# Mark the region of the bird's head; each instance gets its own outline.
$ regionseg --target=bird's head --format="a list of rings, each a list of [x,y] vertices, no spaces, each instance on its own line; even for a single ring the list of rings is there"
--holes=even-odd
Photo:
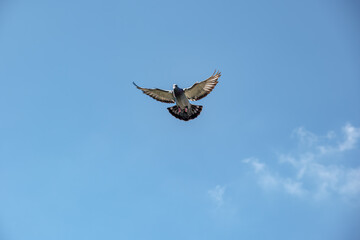
[[[179,87],[175,84],[173,84],[173,89],[175,89]]]

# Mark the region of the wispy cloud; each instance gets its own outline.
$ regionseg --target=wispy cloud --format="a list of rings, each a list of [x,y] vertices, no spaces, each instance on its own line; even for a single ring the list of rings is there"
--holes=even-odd
[[[339,151],[343,151],[350,150],[354,148],[355,148],[357,142],[360,136],[360,128],[356,128],[352,126],[352,125],[348,123],[343,127],[343,131],[345,135],[345,141],[339,144],[338,149]]]
[[[343,138],[343,140],[339,142],[334,146],[335,145],[319,145],[316,147],[320,150],[321,154],[330,154],[342,152],[354,149],[355,148],[359,138],[360,138],[360,128],[357,128],[348,123],[342,128]],[[332,132],[330,132],[326,135],[334,137],[336,135]]]
[[[255,171],[256,172],[260,172],[264,170],[265,169],[265,165],[264,163],[260,163],[256,158],[249,158],[247,159],[242,160],[244,161],[242,162],[251,164]]]
[[[318,136],[317,136],[311,132],[307,131],[304,127],[299,127],[293,131],[293,135],[295,135],[299,140],[302,144],[311,145],[317,142],[318,140]]]
[[[208,193],[211,198],[218,207],[222,206],[224,202],[223,198],[225,191],[226,187],[224,186],[217,185],[214,189],[209,190]]]
[[[271,190],[274,189],[280,189],[292,195],[303,196],[306,192],[306,190],[302,188],[302,183],[296,180],[290,178],[286,178],[282,177],[275,173],[269,170],[269,168],[264,164],[266,163],[261,163],[258,159],[254,158],[243,159],[243,163],[249,164],[253,167],[254,171],[258,176],[258,181],[261,186],[265,189]],[[260,168],[258,167],[261,166]]]
[[[331,163],[325,160],[333,155],[338,155],[344,152],[355,149],[360,136],[360,128],[355,127],[350,124],[346,124],[342,129],[342,135],[340,140],[332,130],[323,136],[319,136],[309,131],[302,127],[294,130],[293,133],[298,139],[303,148],[301,152],[294,154],[278,154],[278,164],[290,166],[294,173],[286,176],[286,177],[271,169],[264,163],[255,158],[244,159],[243,163],[249,164],[253,169],[258,178],[259,184],[265,189],[280,189],[292,195],[299,196],[311,196],[316,199],[323,199],[333,194],[346,198],[360,197],[360,166],[356,167],[345,167],[343,162]]]

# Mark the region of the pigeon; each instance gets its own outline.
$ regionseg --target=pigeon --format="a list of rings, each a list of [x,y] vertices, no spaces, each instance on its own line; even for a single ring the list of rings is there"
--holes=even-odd
[[[164,90],[156,88],[152,89],[144,88],[140,87],[133,82],[136,88],[140,90],[145,94],[153,98],[158,101],[166,103],[177,103],[174,106],[167,108],[171,115],[178,119],[186,121],[194,119],[199,116],[204,106],[191,104],[189,101],[196,101],[201,99],[208,95],[214,88],[217,84],[221,73],[215,71],[212,76],[205,80],[200,82],[196,82],[195,84],[188,88],[181,89],[175,83],[173,86],[173,90]]]

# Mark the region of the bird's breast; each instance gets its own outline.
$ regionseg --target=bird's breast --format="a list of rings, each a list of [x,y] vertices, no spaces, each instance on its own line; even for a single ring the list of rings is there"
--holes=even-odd
[[[179,92],[174,91],[175,99],[176,103],[179,107],[183,109],[187,106],[188,107],[190,107],[190,104],[183,91]]]

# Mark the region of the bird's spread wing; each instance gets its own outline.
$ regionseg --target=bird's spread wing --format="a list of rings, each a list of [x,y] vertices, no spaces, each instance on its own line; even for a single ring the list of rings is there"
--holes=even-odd
[[[221,75],[221,73],[215,71],[213,75],[204,81],[195,83],[194,85],[189,88],[184,89],[185,94],[188,99],[192,101],[195,101],[200,99],[208,95],[214,88],[218,82],[218,79]]]
[[[175,103],[174,97],[173,96],[172,91],[162,90],[157,88],[153,89],[142,88],[137,85],[133,82],[134,85],[139,89],[143,91],[143,93],[148,95],[156,100],[167,103]]]

